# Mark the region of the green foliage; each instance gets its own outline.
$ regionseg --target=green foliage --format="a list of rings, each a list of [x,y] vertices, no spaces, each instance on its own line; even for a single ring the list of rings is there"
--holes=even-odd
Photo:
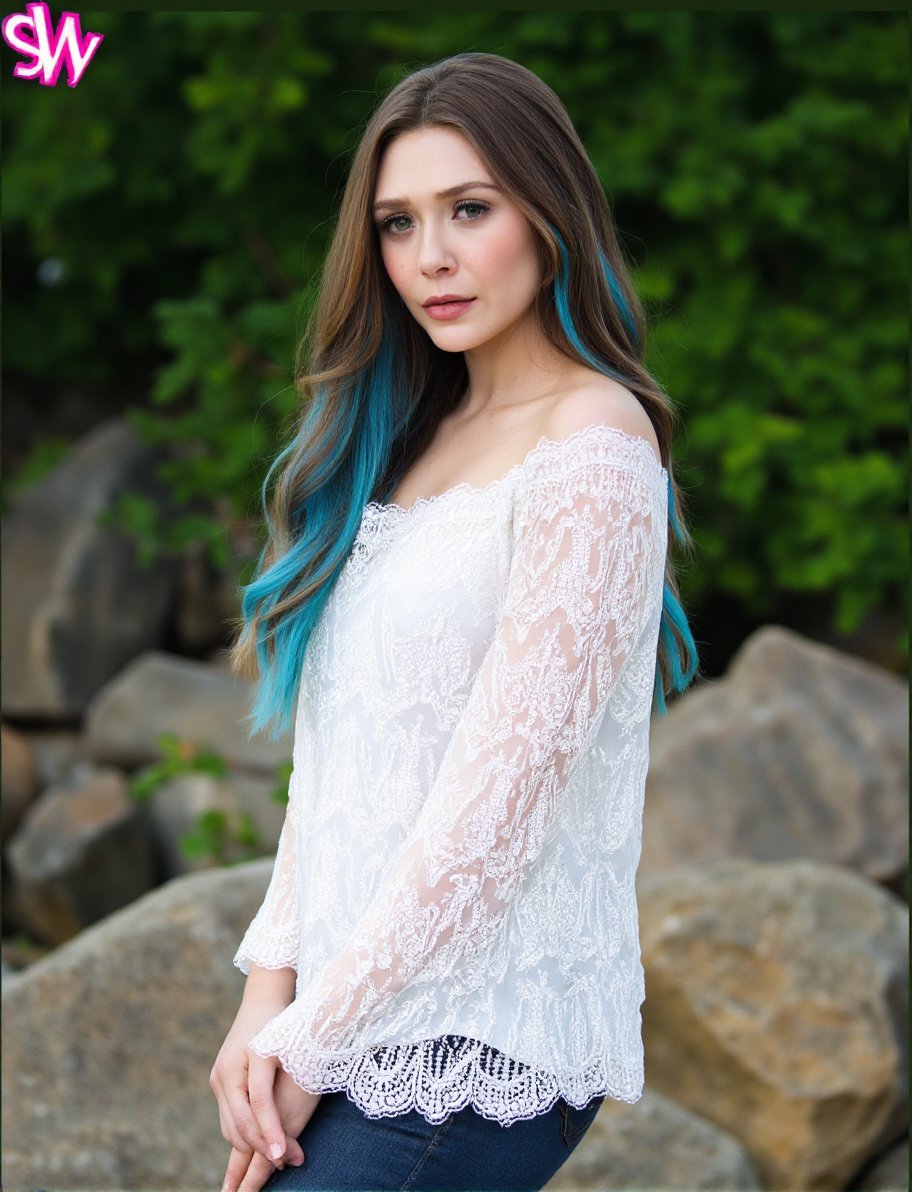
[[[180,848],[183,855],[192,860],[210,860],[222,866],[238,864],[259,855],[261,841],[249,813],[243,812],[233,819],[223,810],[211,809],[201,815],[195,828],[183,836],[180,841]]]
[[[41,479],[66,457],[71,447],[69,440],[59,436],[48,436],[34,442],[28,455],[12,481],[5,484],[2,493],[2,509],[5,513],[10,499],[25,491]]]
[[[148,767],[132,778],[128,787],[130,795],[139,802],[148,800],[160,786],[183,774],[194,773],[205,773],[217,778],[224,778],[228,772],[228,764],[220,754],[172,733],[163,733],[156,736],[156,743],[163,755],[163,760]]]
[[[282,763],[277,769],[276,776],[276,785],[270,792],[270,800],[278,803],[281,805],[287,805],[289,794],[289,789],[290,781],[293,769],[293,762]]]
[[[204,539],[215,559],[227,559],[223,513],[259,516],[260,484],[296,409],[291,373],[294,344],[308,316],[351,151],[377,98],[409,69],[464,49],[490,50],[515,58],[540,74],[564,100],[608,193],[652,325],[646,359],[682,412],[673,461],[698,545],[697,566],[681,576],[688,603],[725,593],[761,619],[798,593],[829,594],[834,627],[851,632],[872,609],[903,610],[906,595],[907,92],[908,42],[904,15],[887,12],[650,12],[267,13],[175,12],[83,13],[83,26],[107,35],[79,88],[8,84],[4,188],[7,280],[18,301],[6,310],[6,368],[23,381],[108,382],[143,359],[153,376],[147,402],[129,415],[146,438],[173,448],[167,478],[184,511],[166,520],[126,499],[113,514],[153,552]]]
[[[183,855],[192,860],[207,859],[221,865],[236,864],[262,854],[263,842],[249,813],[245,811],[230,814],[220,809],[209,809],[200,815],[194,827],[181,838],[179,846]],[[156,743],[164,758],[134,775],[128,784],[128,793],[138,802],[148,801],[161,786],[184,774],[204,773],[216,778],[225,778],[229,772],[229,765],[224,756],[174,733],[163,733],[156,736]],[[276,784],[269,794],[270,801],[286,804],[293,763],[287,760],[276,767]]]

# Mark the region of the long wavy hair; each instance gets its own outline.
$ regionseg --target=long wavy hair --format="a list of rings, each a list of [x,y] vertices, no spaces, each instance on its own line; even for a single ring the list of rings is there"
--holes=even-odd
[[[440,351],[407,310],[385,270],[371,210],[381,155],[393,139],[406,132],[433,126],[457,130],[475,148],[495,181],[528,218],[537,244],[542,281],[533,306],[545,335],[563,354],[623,383],[638,398],[653,422],[668,475],[669,546],[657,656],[654,710],[665,715],[667,693],[683,691],[699,671],[699,657],[679,596],[671,546],[693,551],[672,469],[671,450],[676,412],[669,397],[642,363],[645,317],[622,252],[604,190],[562,102],[540,78],[517,62],[495,54],[468,51],[439,61],[406,76],[383,98],[369,120],[355,152],[322,273],[314,313],[298,347],[294,363],[295,387],[301,399],[293,434],[269,467],[260,492],[268,535],[251,582],[243,587],[239,635],[228,655],[235,674],[258,680],[249,736],[272,723],[272,740],[291,727],[307,641],[351,550],[367,502],[387,502],[401,480],[429,444],[441,419],[457,405],[469,382],[463,354]]]

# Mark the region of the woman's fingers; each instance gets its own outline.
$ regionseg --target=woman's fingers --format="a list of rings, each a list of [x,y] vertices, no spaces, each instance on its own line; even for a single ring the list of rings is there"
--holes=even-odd
[[[249,1100],[247,1086],[243,1085],[221,1085],[220,1108],[228,1122],[229,1132],[226,1136],[223,1128],[223,1135],[232,1146],[243,1152],[248,1149],[265,1152],[265,1142],[254,1111]]]
[[[286,1134],[286,1146],[284,1163],[293,1166],[302,1166],[305,1160],[305,1152],[296,1138]]]
[[[240,1150],[236,1147],[232,1147],[232,1152],[227,1167],[223,1183],[223,1192],[236,1192],[248,1171],[254,1157],[259,1157],[253,1149]]]
[[[265,1158],[277,1164],[284,1160],[286,1149],[286,1133],[275,1102],[274,1089],[278,1061],[273,1057],[266,1059],[255,1054],[251,1056],[248,1074],[248,1096],[263,1142],[254,1148]]]
[[[236,1148],[232,1148],[232,1154],[224,1177],[222,1192],[257,1192],[265,1183],[272,1171],[277,1165],[265,1159],[257,1151],[250,1149],[240,1151]],[[287,1162],[292,1166],[302,1166],[305,1161],[305,1156],[297,1141],[289,1139],[289,1158]],[[279,1164],[280,1169],[285,1165]]]
[[[233,1120],[230,1119],[226,1109],[223,1105],[223,1100],[221,1094],[217,1098],[220,1128],[223,1138],[233,1146],[237,1144],[231,1139],[235,1138],[238,1145],[240,1142],[240,1137],[234,1126]]]
[[[249,1059],[246,1047],[236,1056],[229,1055],[230,1063],[220,1055],[210,1074],[209,1083],[218,1104],[222,1135],[229,1144],[240,1151],[263,1148],[265,1144],[255,1115],[249,1103],[247,1086]]]
[[[258,1153],[254,1152],[246,1173],[238,1187],[237,1192],[260,1192],[273,1170],[275,1166]]]
[[[210,1084],[217,1101],[221,1133],[224,1139],[233,1147],[239,1150],[253,1149],[242,1136],[236,1125],[234,1116],[229,1105],[224,1085],[219,1077],[214,1074],[210,1079]]]

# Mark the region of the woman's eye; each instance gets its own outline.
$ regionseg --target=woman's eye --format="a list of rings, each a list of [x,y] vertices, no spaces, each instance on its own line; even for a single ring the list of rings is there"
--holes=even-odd
[[[488,210],[488,206],[482,202],[469,200],[457,205],[457,210],[469,208],[475,208],[482,214]],[[476,215],[469,218],[477,218],[480,216]]]
[[[456,204],[454,209],[456,212],[467,211],[467,218],[455,222],[471,222],[479,218],[489,210],[489,205],[481,201],[469,200],[463,200]],[[401,227],[401,221],[409,222],[410,217],[404,214],[393,214],[380,221],[377,226],[381,232],[388,231],[395,235],[405,234],[409,227]],[[476,213],[472,214],[473,208]]]

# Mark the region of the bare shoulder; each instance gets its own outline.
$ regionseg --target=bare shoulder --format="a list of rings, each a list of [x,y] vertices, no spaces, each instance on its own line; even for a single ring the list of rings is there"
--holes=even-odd
[[[661,463],[661,454],[657,436],[649,416],[638,398],[626,387],[610,378],[592,374],[592,378],[568,390],[553,402],[545,419],[542,434],[559,442],[576,431],[597,423],[614,426],[628,433],[646,439],[652,447],[657,459]]]

